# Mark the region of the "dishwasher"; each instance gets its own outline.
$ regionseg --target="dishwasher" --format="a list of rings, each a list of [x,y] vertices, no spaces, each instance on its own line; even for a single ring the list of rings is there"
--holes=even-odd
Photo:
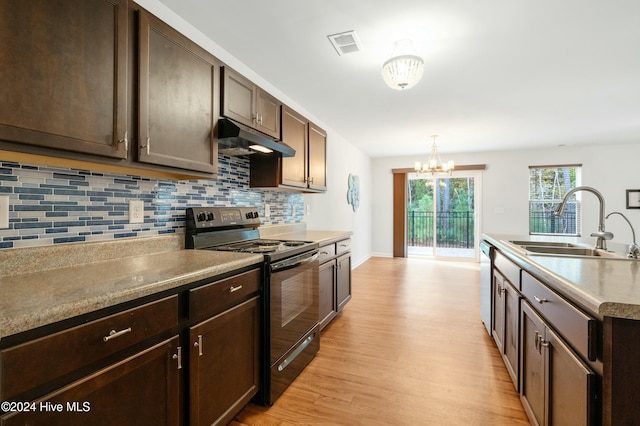
[[[491,245],[484,241],[480,241],[480,248],[480,312],[481,318],[489,335],[491,335],[492,305],[492,275],[491,271],[495,248]]]

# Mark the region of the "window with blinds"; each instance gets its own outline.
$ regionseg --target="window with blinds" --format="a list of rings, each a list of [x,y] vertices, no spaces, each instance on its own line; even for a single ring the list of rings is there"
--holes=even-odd
[[[529,234],[534,235],[558,235],[581,236],[581,211],[580,192],[573,194],[567,204],[563,216],[555,216],[553,212],[555,208],[562,200],[565,194],[570,190],[581,185],[581,165],[552,165],[548,166],[529,166]]]

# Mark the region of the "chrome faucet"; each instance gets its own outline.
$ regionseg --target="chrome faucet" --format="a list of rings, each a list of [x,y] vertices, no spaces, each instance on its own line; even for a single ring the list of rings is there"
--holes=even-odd
[[[604,214],[605,210],[605,202],[601,193],[597,190],[591,187],[585,186],[579,186],[581,187],[576,187],[568,191],[561,202],[554,211],[554,215],[559,216],[563,215],[568,200],[571,195],[579,191],[585,191],[593,193],[598,198],[600,207],[599,208],[599,220],[598,231],[591,234],[591,237],[596,237],[597,239],[595,248],[607,251],[606,244],[606,240],[611,240],[614,235],[610,232],[605,232],[605,218]]]
[[[640,246],[637,245],[636,240],[636,235],[633,226],[627,217],[623,214],[619,212],[615,211],[608,214],[605,218],[609,218],[612,215],[617,214],[621,216],[629,225],[631,229],[632,233],[633,243],[629,247],[627,257],[634,259],[640,259]]]

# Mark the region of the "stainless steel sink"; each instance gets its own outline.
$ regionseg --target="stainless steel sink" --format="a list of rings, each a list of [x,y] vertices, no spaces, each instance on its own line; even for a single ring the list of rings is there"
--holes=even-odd
[[[582,244],[552,241],[524,241],[513,240],[509,241],[505,241],[515,249],[519,250],[526,255],[555,256],[564,257],[598,258],[619,259],[626,259],[626,257],[615,253],[595,249]]]
[[[574,246],[531,246],[527,245],[522,248],[530,252],[549,254],[561,255],[578,256],[586,256],[590,257],[597,256],[601,256],[601,252],[597,250],[589,248],[585,248],[573,245]]]
[[[564,242],[546,241],[509,241],[513,244],[521,246],[527,246],[548,247],[582,247],[577,244]]]

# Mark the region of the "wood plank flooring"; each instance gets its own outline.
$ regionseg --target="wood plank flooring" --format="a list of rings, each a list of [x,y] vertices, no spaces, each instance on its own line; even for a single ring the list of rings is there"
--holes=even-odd
[[[476,263],[447,262],[415,258],[372,258],[352,272],[353,297],[344,310],[322,333],[320,353],[271,408],[250,404],[237,416],[232,425],[469,425],[529,425],[528,420],[495,345],[484,329],[479,312],[479,267]]]

